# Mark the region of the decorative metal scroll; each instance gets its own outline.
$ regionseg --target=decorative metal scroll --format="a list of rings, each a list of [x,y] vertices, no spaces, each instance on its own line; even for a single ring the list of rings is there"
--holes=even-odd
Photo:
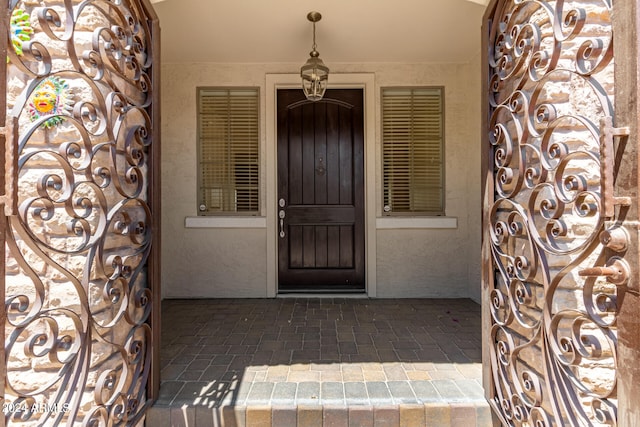
[[[629,268],[623,258],[628,238],[622,228],[608,227],[627,200],[612,195],[617,141],[625,136],[625,128],[612,128],[613,50],[611,26],[612,0],[556,1],[511,0],[498,2],[490,24],[489,57],[490,136],[494,192],[488,215],[492,279],[490,283],[492,392],[490,403],[505,426],[571,426],[616,425],[617,287],[626,283]]]
[[[150,18],[139,0],[60,0],[8,1],[12,20],[8,58],[8,107],[18,126],[14,141],[18,171],[9,177],[17,202],[15,212],[9,212],[6,269],[6,385],[3,409],[7,425],[138,425],[148,404],[145,391],[150,371],[151,330],[147,322],[152,308],[147,266],[151,248],[151,225],[154,220],[149,203],[149,182],[152,120],[149,113],[152,99],[152,31]]]

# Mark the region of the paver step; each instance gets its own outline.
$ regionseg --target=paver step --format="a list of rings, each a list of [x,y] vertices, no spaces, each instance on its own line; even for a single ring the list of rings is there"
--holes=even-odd
[[[332,405],[328,404],[288,405],[271,405],[227,406],[216,408],[209,408],[205,406],[185,406],[180,407],[154,406],[147,412],[146,427],[315,427],[419,427],[423,426],[444,427],[489,427],[493,425],[489,405],[484,401],[471,401],[450,403],[434,402],[419,404],[410,404],[390,405],[383,402],[379,405]]]

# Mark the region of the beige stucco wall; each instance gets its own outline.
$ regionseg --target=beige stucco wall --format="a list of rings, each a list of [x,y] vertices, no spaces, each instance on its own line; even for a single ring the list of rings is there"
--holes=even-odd
[[[383,228],[377,230],[374,263],[376,285],[373,297],[472,297],[479,300],[480,210],[479,183],[480,171],[479,148],[479,75],[474,64],[465,64],[330,64],[332,74],[349,73],[373,73],[375,82],[375,133],[367,135],[369,148],[376,152],[376,156],[369,156],[368,167],[375,167],[375,211],[367,214],[376,217]],[[268,276],[270,272],[267,257],[267,220],[249,220],[251,228],[236,227],[230,228],[219,227],[185,228],[185,218],[196,216],[196,86],[259,86],[261,91],[262,113],[262,211],[266,214],[266,205],[276,200],[266,200],[267,147],[266,102],[266,75],[272,73],[295,73],[300,64],[163,64],[162,109],[162,173],[163,209],[162,260],[163,296],[167,298],[190,297],[268,297]],[[379,98],[380,86],[434,85],[445,87],[446,127],[446,215],[457,220],[457,228],[388,228],[390,223],[380,220]]]
[[[479,226],[471,218],[480,215],[480,205],[472,190],[477,187],[480,175],[479,133],[475,125],[479,111],[479,105],[476,101],[480,79],[471,65],[442,64],[438,65],[408,65],[382,66],[376,73],[376,86],[411,85],[441,85],[445,87],[445,95],[446,217],[457,217],[457,228],[448,229],[390,229],[378,230],[377,259],[377,297],[473,297],[479,300],[479,268],[475,268],[475,258],[479,258],[480,248],[476,241],[480,234]]]
[[[482,116],[481,112],[482,102],[482,57],[479,51],[467,68],[468,75],[467,84],[468,105],[470,109],[468,131],[470,140],[475,142],[468,144],[467,148],[471,167],[470,172],[467,176],[467,195],[468,213],[467,217],[469,233],[469,237],[467,241],[468,253],[467,259],[468,275],[468,296],[480,304],[481,298],[481,266],[482,224],[482,195],[483,179],[480,164],[482,151],[481,144]]]

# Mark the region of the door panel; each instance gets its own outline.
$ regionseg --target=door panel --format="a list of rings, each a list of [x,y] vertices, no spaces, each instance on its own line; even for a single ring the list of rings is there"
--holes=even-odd
[[[323,100],[316,102],[306,101],[301,90],[278,90],[278,201],[284,205],[279,205],[279,291],[364,291],[364,149],[363,126],[363,93],[360,89],[328,90]]]

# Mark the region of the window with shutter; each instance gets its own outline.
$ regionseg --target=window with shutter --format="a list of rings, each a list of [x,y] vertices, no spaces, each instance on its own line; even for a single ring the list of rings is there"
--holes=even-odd
[[[259,214],[259,92],[257,88],[198,88],[198,145],[199,215],[228,214],[242,214],[255,215]]]
[[[444,101],[443,88],[382,88],[382,95],[383,198],[383,214],[388,215],[444,215]]]

